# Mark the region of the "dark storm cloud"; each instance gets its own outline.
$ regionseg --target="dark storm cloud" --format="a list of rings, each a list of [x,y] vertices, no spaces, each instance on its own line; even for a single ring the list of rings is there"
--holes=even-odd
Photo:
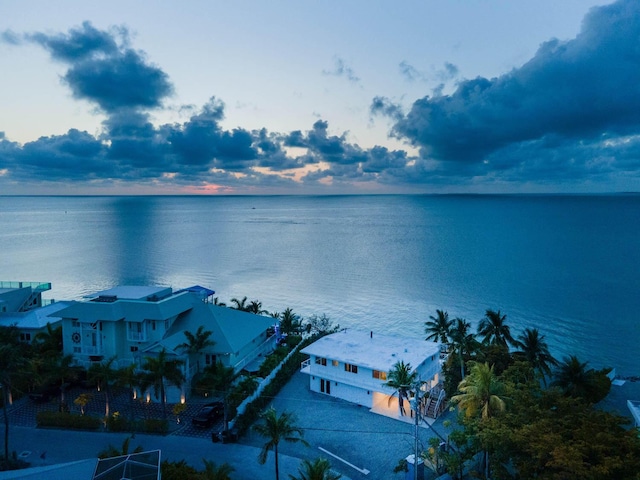
[[[314,158],[318,161],[341,164],[349,164],[361,162],[366,160],[366,153],[356,145],[349,143],[345,132],[340,136],[328,135],[328,122],[321,120],[317,120],[313,125],[312,130],[308,131],[306,135],[299,131],[292,132],[285,138],[284,142],[286,146],[307,148],[311,156],[309,160]]]
[[[224,104],[213,97],[203,108],[200,113],[191,117],[189,121],[181,125],[165,126],[167,133],[167,140],[170,144],[172,150],[179,158],[182,165],[209,165],[216,168],[237,171],[250,167],[258,157],[258,151],[254,144],[254,137],[252,133],[242,128],[237,128],[230,131],[223,131],[218,123],[224,118]]]
[[[109,32],[96,29],[90,22],[84,22],[82,26],[71,30],[65,34],[50,35],[41,32],[25,35],[24,40],[38,44],[47,50],[55,60],[69,64],[69,68],[62,78],[69,85],[75,98],[88,100],[95,103],[106,112],[111,113],[119,109],[150,108],[159,107],[163,99],[173,92],[173,88],[166,74],[159,68],[150,64],[146,61],[144,53],[129,48],[128,32],[125,28],[113,29]]]
[[[575,39],[568,41],[552,40],[544,43],[530,61],[502,76],[490,79],[480,77],[460,82],[455,92],[450,95],[423,98],[415,102],[410,112],[395,124],[394,134],[421,148],[423,155],[448,162],[446,166],[454,171],[466,164],[475,164],[474,173],[487,174],[509,170],[528,172],[521,162],[540,163],[540,157],[551,161],[554,155],[549,153],[561,139],[563,158],[571,158],[572,149],[581,154],[596,155],[595,149],[583,149],[584,141],[596,147],[598,138],[603,135],[614,137],[640,131],[640,1],[620,1],[608,6],[593,8],[584,19],[581,31]],[[585,161],[569,162],[567,169],[589,171],[595,167]],[[374,101],[372,112],[395,113],[383,101]],[[559,163],[557,159],[551,163],[557,168]]]
[[[17,180],[32,179],[50,180],[61,179],[90,179],[99,177],[103,175],[113,176],[116,172],[112,165],[106,159],[106,150],[104,145],[94,137],[86,132],[70,129],[67,134],[47,137],[42,137],[35,141],[26,143],[22,146],[7,141],[0,138],[0,169],[7,168],[11,173],[11,177]]]
[[[400,121],[404,119],[404,113],[400,105],[393,103],[390,99],[379,96],[375,96],[370,107],[370,113],[373,115],[383,115],[397,121]]]
[[[50,52],[54,59],[71,63],[80,60],[86,59],[98,54],[109,56],[115,55],[119,53],[119,48],[113,34],[103,31],[98,30],[92,26],[90,22],[84,22],[80,28],[72,29],[66,34],[49,35],[42,33],[35,33],[30,35],[26,35],[25,38],[41,45]],[[123,31],[123,35],[127,35],[126,31]]]

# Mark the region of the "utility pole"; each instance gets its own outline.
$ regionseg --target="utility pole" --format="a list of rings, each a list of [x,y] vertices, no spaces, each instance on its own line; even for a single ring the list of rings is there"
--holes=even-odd
[[[413,464],[414,476],[414,480],[418,480],[418,469],[419,447],[419,435],[418,437],[419,429],[419,410],[420,400],[419,396],[420,388],[420,384],[414,385],[415,390],[414,399],[410,402],[415,413],[414,422],[414,460]]]

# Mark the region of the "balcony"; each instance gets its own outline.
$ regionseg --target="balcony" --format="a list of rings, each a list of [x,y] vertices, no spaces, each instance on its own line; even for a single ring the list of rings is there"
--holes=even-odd
[[[307,359],[302,362],[301,363],[300,371],[308,374],[310,373],[310,359]]]
[[[145,342],[147,341],[146,336],[146,332],[140,332],[128,331],[127,334],[127,340],[133,342]]]
[[[102,347],[100,346],[82,346],[82,351],[80,352],[84,355],[86,355],[97,356],[102,355]]]

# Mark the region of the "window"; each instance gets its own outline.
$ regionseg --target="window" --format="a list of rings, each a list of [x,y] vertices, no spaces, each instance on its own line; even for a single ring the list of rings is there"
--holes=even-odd
[[[337,360],[333,360],[332,363],[333,366],[335,367],[339,366],[339,361]]]
[[[373,378],[374,378],[382,380],[386,380],[387,379],[387,375],[386,372],[383,371],[373,370]]]
[[[156,321],[154,320],[152,320],[152,330],[155,331],[156,329]]]
[[[21,333],[20,336],[21,341],[29,341],[31,340],[31,336],[30,333]]]
[[[82,352],[82,348],[80,347],[73,347],[74,354],[75,353],[80,353]]]
[[[146,324],[141,322],[127,322],[127,340],[129,341],[142,342],[147,341],[146,334]]]
[[[77,320],[73,320],[72,323],[72,327],[75,328],[80,328],[80,324]]]
[[[358,369],[357,365],[349,364],[350,363],[345,363],[345,371],[357,374],[358,370]]]
[[[216,364],[216,355],[208,354],[206,354],[205,357],[205,364],[208,365],[212,365]]]
[[[316,357],[315,362],[316,364],[326,366],[327,364],[327,359],[323,357]]]

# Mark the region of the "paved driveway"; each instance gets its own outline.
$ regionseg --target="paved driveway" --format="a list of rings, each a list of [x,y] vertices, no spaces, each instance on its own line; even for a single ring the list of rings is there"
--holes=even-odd
[[[286,411],[295,413],[298,419],[297,424],[305,430],[304,437],[309,444],[309,448],[300,444],[281,444],[280,451],[285,454],[296,457],[311,459],[321,456],[328,458],[336,471],[351,479],[384,480],[403,478],[403,474],[394,474],[393,469],[400,460],[413,453],[415,425],[369,412],[368,408],[362,407],[309,390],[309,377],[298,371],[270,404],[279,412]],[[244,444],[262,446],[263,438],[250,431],[240,442]],[[430,437],[434,435],[429,428],[423,427],[418,429],[421,445],[425,445]],[[359,469],[370,471],[365,474],[326,454],[320,448],[324,449],[340,457]],[[443,416],[433,426],[441,433],[445,430],[442,425]]]
[[[373,413],[369,409],[321,394],[309,391],[308,376],[297,372],[271,403],[278,412],[291,411],[298,417],[297,424],[305,430],[304,436],[309,445],[283,443],[280,447],[283,478],[296,471],[301,459],[314,459],[320,456],[328,458],[335,470],[343,475],[343,480],[386,480],[403,478],[403,474],[393,474],[393,468],[414,449],[414,425]],[[269,454],[267,466],[260,466],[257,462],[258,453],[265,440],[250,430],[237,444],[211,444],[211,432],[221,430],[221,425],[200,429],[193,427],[189,419],[201,408],[203,402],[189,402],[180,425],[172,423],[170,436],[136,435],[136,440],[146,449],[162,449],[164,459],[178,460],[182,458],[198,468],[202,468],[201,458],[208,458],[220,463],[226,461],[237,468],[231,478],[241,479],[271,478],[273,454]],[[31,454],[25,459],[36,465],[51,464],[83,458],[91,458],[109,444],[119,447],[127,435],[97,432],[79,432],[34,429],[36,411],[56,409],[56,402],[36,405],[25,397],[15,405],[11,413],[12,436],[11,449]],[[140,407],[154,411],[136,412],[141,416],[161,417],[161,405],[151,404]],[[87,409],[92,413],[104,412],[104,404],[98,395]],[[119,395],[114,395],[111,411],[126,411],[127,406]],[[420,444],[424,446],[433,432],[423,426],[419,431]],[[433,426],[440,432],[444,431],[442,417]],[[337,455],[352,467],[333,457],[330,453]],[[70,392],[69,399],[77,392]]]

